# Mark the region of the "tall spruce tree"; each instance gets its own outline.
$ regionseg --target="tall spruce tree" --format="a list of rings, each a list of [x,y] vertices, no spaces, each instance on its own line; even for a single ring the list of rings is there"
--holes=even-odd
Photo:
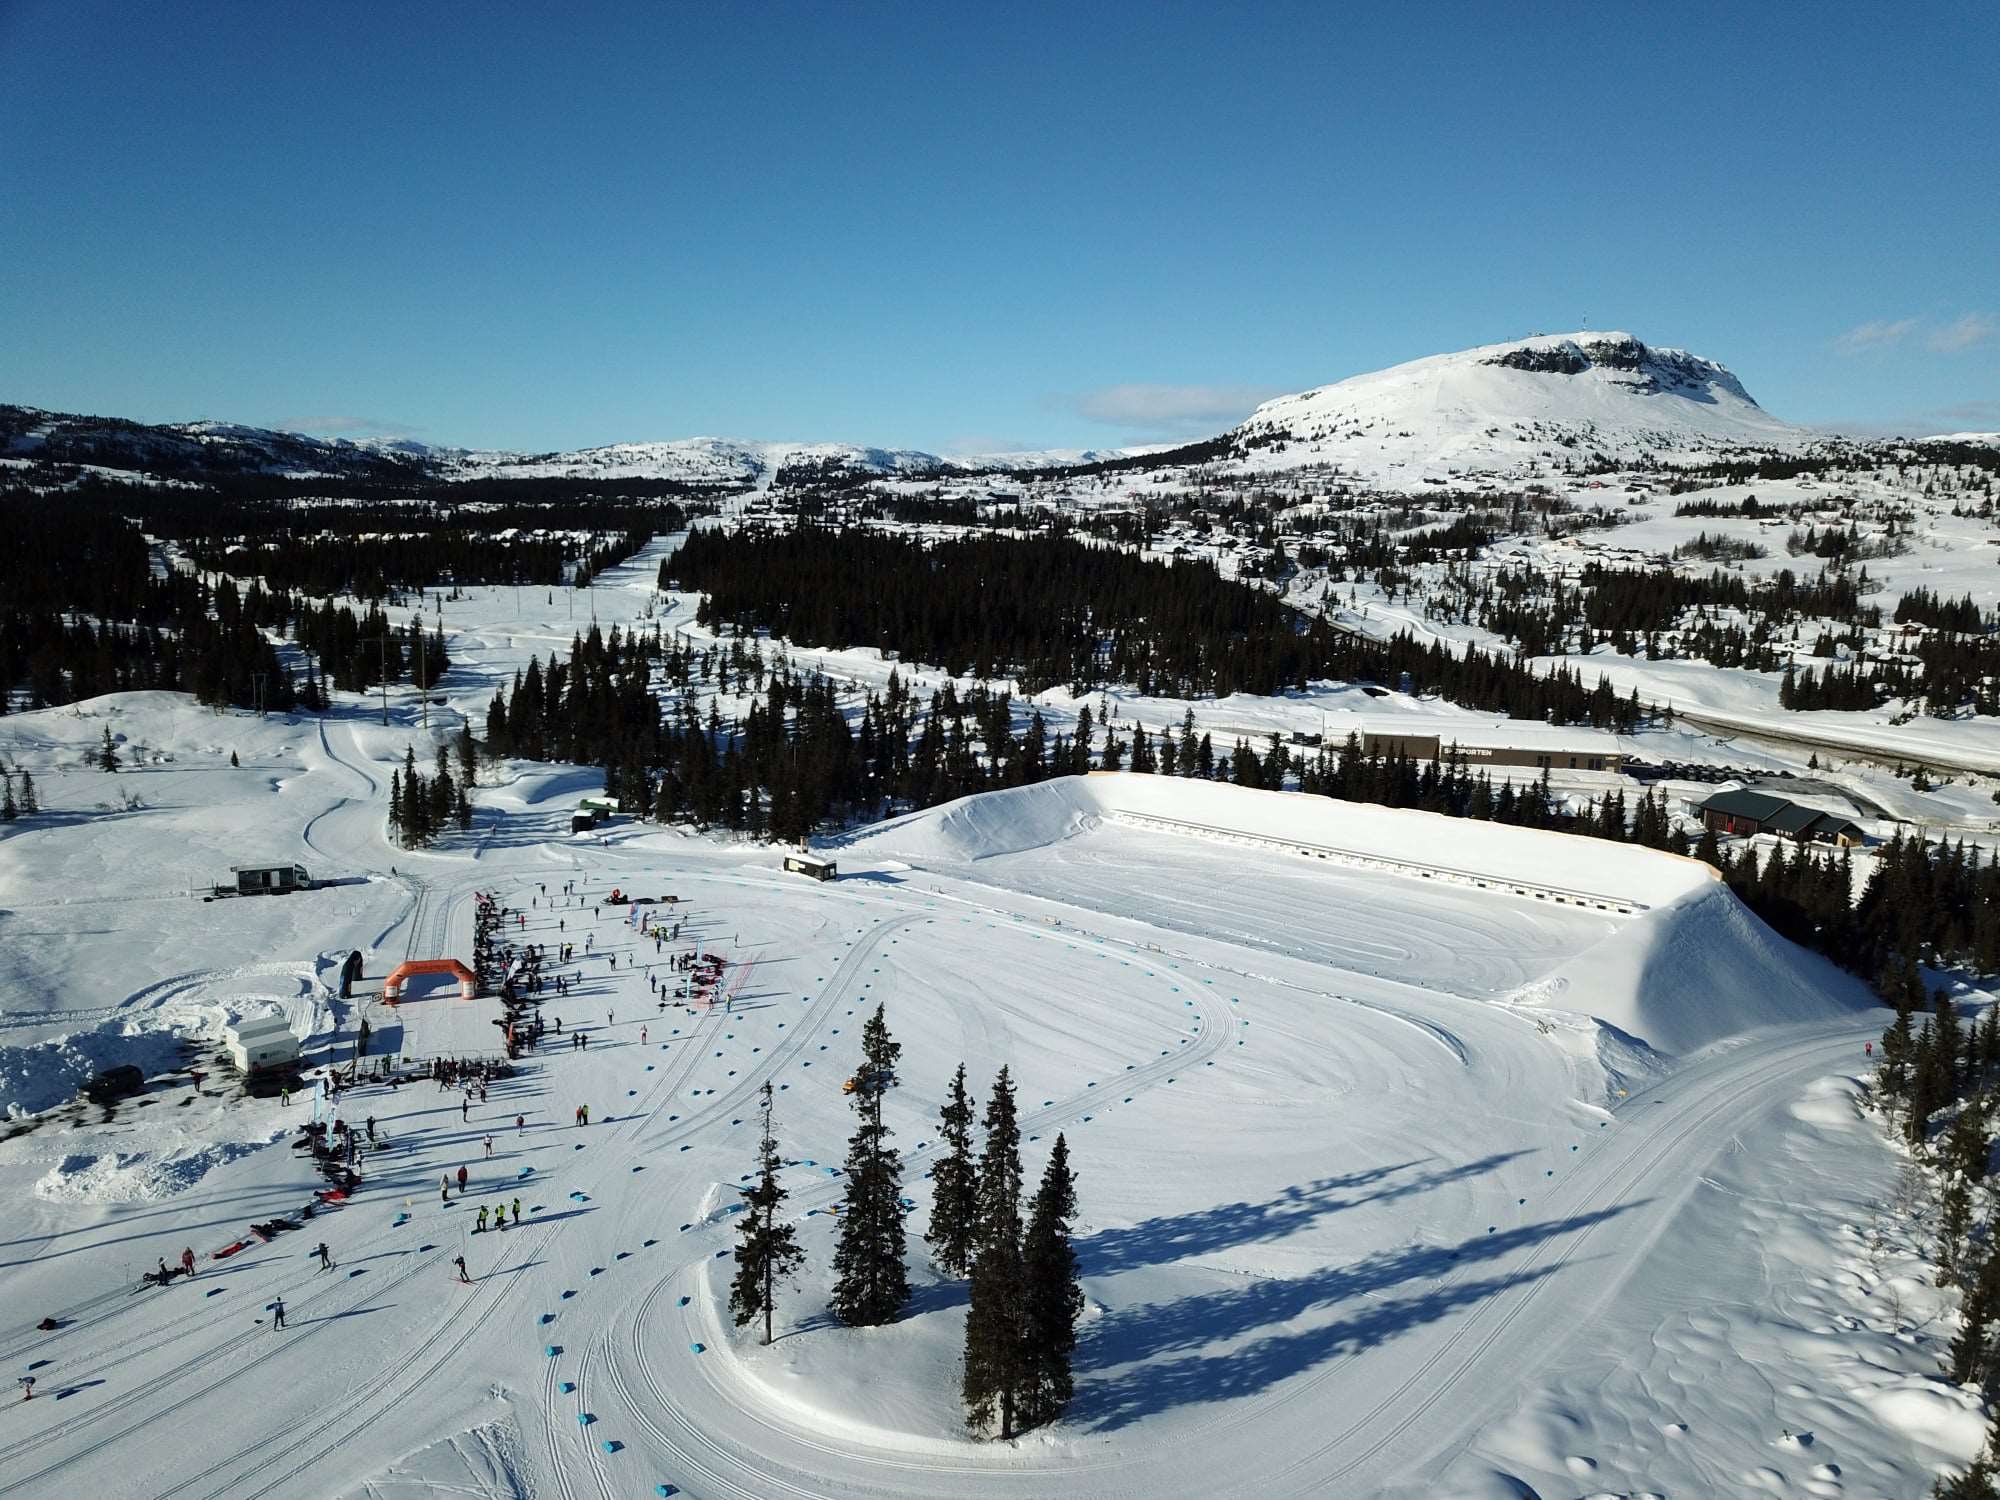
[[[932,1171],[934,1194],[928,1237],[935,1266],[947,1275],[962,1277],[970,1272],[976,1244],[979,1206],[977,1170],[972,1155],[971,1136],[974,1108],[966,1088],[966,1070],[962,1062],[955,1073],[948,1099],[940,1112],[940,1135],[944,1150]]]
[[[1071,1240],[1071,1223],[1076,1211],[1075,1181],[1064,1136],[1058,1134],[1035,1198],[1023,1244],[1025,1291],[1023,1336],[1025,1380],[1019,1403],[1022,1426],[1041,1425],[1058,1418],[1073,1396],[1071,1358],[1076,1342],[1076,1323],[1084,1304],[1077,1259]]]
[[[103,729],[101,744],[96,758],[99,769],[105,772],[116,772],[119,768],[119,757],[110,729],[107,724]]]
[[[985,1428],[997,1421],[1002,1440],[1015,1436],[1017,1407],[1028,1376],[1023,1339],[1026,1293],[1021,1241],[1019,1135],[1013,1085],[1007,1067],[1001,1067],[985,1110],[985,1143],[980,1165],[978,1240],[972,1272],[965,1338],[962,1395],[969,1426]]]
[[[781,1165],[773,1129],[773,1092],[768,1080],[761,1090],[762,1125],[757,1182],[742,1192],[748,1210],[739,1225],[736,1255],[737,1274],[732,1285],[730,1305],[737,1326],[741,1327],[761,1315],[764,1321],[763,1344],[771,1344],[776,1289],[795,1274],[806,1253],[797,1243],[795,1226],[779,1221],[778,1214],[788,1195],[776,1176]]]
[[[836,1274],[832,1303],[838,1316],[850,1326],[872,1326],[894,1321],[909,1298],[899,1156],[886,1144],[893,1132],[882,1122],[882,1105],[887,1091],[896,1085],[896,1063],[902,1048],[889,1035],[883,1007],[879,1005],[863,1027],[863,1062],[854,1077],[853,1103],[860,1121],[850,1141],[846,1165],[846,1195],[833,1262]]]

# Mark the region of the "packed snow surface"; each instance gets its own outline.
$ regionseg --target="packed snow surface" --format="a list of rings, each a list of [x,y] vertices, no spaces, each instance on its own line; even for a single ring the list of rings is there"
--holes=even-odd
[[[1978,1446],[1978,1399],[1936,1377],[1950,1321],[1893,1198],[1896,1158],[1861,1111],[1862,1043],[1881,1028],[1854,988],[1764,930],[1694,863],[1578,839],[1146,776],[1094,776],[968,799],[828,843],[840,877],[824,884],[783,872],[780,852],[626,821],[571,839],[567,809],[596,783],[572,768],[506,763],[483,771],[474,830],[417,855],[383,841],[388,776],[408,743],[431,755],[412,704],[290,720],[198,711],[171,695],[126,695],[0,720],[0,749],[34,770],[49,814],[6,833],[0,879],[0,1007],[19,1115],[1,1148],[0,1348],[37,1386],[0,1429],[0,1496],[537,1496],[1556,1495],[1915,1494]],[[966,1290],[924,1263],[938,1105],[959,1062],[982,1097],[1003,1062],[1018,1080],[1028,1177],[1064,1132],[1078,1172],[1084,1293],[1075,1402],[1062,1422],[1008,1445],[971,1440],[955,1402]],[[378,1129],[356,1197],[263,1244],[247,1226],[301,1209],[319,1180],[291,1145],[311,1103],[252,1095],[209,1059],[228,1018],[279,1003],[305,1038],[310,1069],[349,1057],[363,1016],[377,1055],[494,1057],[496,1003],[423,987],[393,1013],[371,997],[402,958],[468,954],[477,891],[515,908],[514,941],[587,945],[543,1010],[565,1026],[478,1100],[421,1083],[351,1089],[336,1109]],[[891,1327],[845,1330],[825,1310],[860,1027],[878,1003],[905,1051],[884,1111],[903,1156],[915,1298]],[[727,1316],[737,1186],[753,1165],[756,1096],[767,1080],[807,1272],[782,1296],[773,1346]],[[446,742],[530,653],[568,640],[564,617],[517,620],[510,590],[448,603],[454,667],[430,734]],[[149,1067],[148,1089],[104,1112],[37,1096],[34,1054]],[[301,860],[327,885],[289,897],[198,899],[241,854]],[[650,611],[657,548],[599,581],[603,624]],[[722,1005],[677,1004],[669,955],[695,947],[725,960]],[[656,946],[606,894],[679,897],[639,911],[682,926]],[[138,1274],[187,1247],[200,1274],[142,1290]],[[132,754],[116,778],[85,763],[106,726]],[[520,1200],[520,1225],[475,1232],[476,1213]],[[338,959],[360,950],[362,992],[338,998]]]

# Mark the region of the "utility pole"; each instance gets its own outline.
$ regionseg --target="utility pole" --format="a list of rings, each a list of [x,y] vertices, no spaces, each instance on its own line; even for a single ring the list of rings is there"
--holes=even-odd
[[[415,634],[417,639],[418,657],[417,682],[420,692],[420,710],[424,734],[428,737],[428,717],[429,687],[425,662],[425,637],[421,624],[421,614],[417,617]]]

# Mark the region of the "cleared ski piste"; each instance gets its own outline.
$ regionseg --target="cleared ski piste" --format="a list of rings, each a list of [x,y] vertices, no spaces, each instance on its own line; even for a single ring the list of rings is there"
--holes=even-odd
[[[54,808],[143,786],[146,811],[55,823],[0,845],[6,1085],[26,1110],[46,1067],[141,1047],[275,999],[324,1043],[356,1015],[326,989],[339,955],[360,946],[375,980],[403,956],[468,955],[475,890],[517,906],[577,880],[589,905],[527,911],[529,940],[595,939],[576,995],[544,1006],[593,1038],[579,1053],[556,1038],[461,1122],[456,1097],[427,1084],[349,1093],[340,1111],[388,1134],[356,1200],[223,1262],[207,1258],[253,1221],[296,1210],[317,1183],[284,1143],[305,1108],[174,1086],[75,1127],[53,1120],[0,1144],[0,1190],[12,1210],[0,1260],[0,1348],[38,1392],[0,1421],[0,1494],[113,1497],[502,1495],[1134,1495],[1914,1494],[1981,1440],[1979,1402],[1935,1375],[1951,1327],[1891,1197],[1897,1160],[1856,1109],[1863,1044],[1883,1023],[1849,980],[1765,931],[1695,864],[1597,842],[1163,778],[1099,775],[967,799],[835,842],[842,878],[826,886],[782,873],[779,853],[627,825],[598,841],[567,838],[566,809],[590,774],[517,765],[463,843],[415,856],[382,843],[387,779],[411,728],[213,716],[171,695],[131,695],[0,723]],[[1006,1446],[968,1441],[955,1402],[964,1288],[932,1278],[921,1254],[938,1103],[961,1059],[980,1095],[1003,1062],[1018,1078],[1030,1177],[1060,1129],[1079,1170],[1086,1296],[1075,1403],[1063,1423]],[[905,1052],[887,1113],[905,1157],[916,1297],[896,1326],[848,1331],[829,1322],[826,1293],[861,1020],[880,1001]],[[766,1350],[726,1321],[736,1183],[753,1165],[755,1093],[768,1077],[809,1267]],[[661,962],[598,895],[679,895],[692,940],[732,962],[733,1012],[659,1011],[632,963]],[[497,1005],[419,988],[377,1036],[411,1055],[493,1052]],[[287,856],[354,882],[296,896],[202,903],[167,890],[243,858]],[[69,769],[107,723],[172,760],[117,779]],[[136,1292],[138,1273],[190,1244],[203,1260],[194,1282]],[[476,1209],[520,1196],[521,1228],[470,1234]],[[464,1163],[473,1191],[443,1208],[437,1179]],[[288,1329],[259,1321],[282,1294]]]

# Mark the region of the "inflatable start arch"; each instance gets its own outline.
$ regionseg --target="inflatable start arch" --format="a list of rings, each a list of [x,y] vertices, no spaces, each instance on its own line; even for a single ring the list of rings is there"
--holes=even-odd
[[[477,981],[472,971],[455,959],[444,958],[404,962],[391,971],[384,982],[383,1001],[392,1005],[400,1002],[404,982],[412,975],[444,973],[455,975],[459,982],[459,999],[470,1000],[476,997]]]

